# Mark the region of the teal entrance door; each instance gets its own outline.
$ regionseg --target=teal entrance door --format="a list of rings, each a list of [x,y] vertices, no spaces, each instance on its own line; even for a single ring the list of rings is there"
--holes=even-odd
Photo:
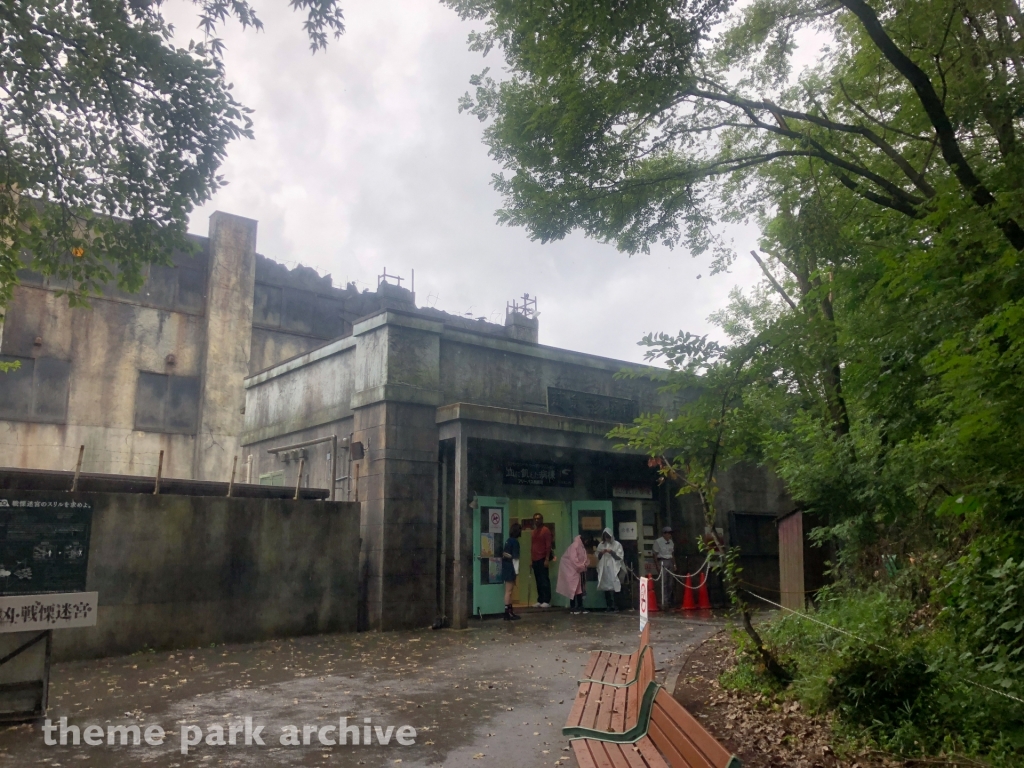
[[[501,577],[502,549],[509,533],[509,498],[487,497],[477,497],[478,506],[473,516],[474,553],[473,580],[473,615],[479,615],[504,613],[504,584]],[[525,567],[529,568],[528,554]]]
[[[598,594],[595,549],[600,540],[604,528],[611,528],[613,523],[612,501],[574,501],[572,505],[572,530],[575,535],[580,535],[587,550],[590,563],[586,573],[587,582],[584,606],[588,608],[605,608],[604,596]]]

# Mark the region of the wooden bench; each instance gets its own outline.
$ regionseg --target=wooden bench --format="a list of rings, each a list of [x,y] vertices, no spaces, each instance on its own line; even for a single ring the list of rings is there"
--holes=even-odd
[[[562,734],[569,737],[580,768],[740,768],[741,762],[727,751],[694,717],[654,680],[653,650],[649,644],[649,623],[641,635],[638,650],[630,655],[597,650],[592,653]]]
[[[622,732],[636,724],[639,711],[640,699],[649,682],[654,678],[653,652],[649,645],[649,632],[647,628],[640,635],[639,648],[630,655],[607,651],[593,651],[590,657],[567,720],[566,727],[583,727],[605,731]]]
[[[614,732],[578,727],[563,727],[563,733],[569,737],[580,768],[741,768],[741,761],[730,753],[680,704],[657,683],[652,681],[648,685],[642,698],[636,724],[624,732]]]

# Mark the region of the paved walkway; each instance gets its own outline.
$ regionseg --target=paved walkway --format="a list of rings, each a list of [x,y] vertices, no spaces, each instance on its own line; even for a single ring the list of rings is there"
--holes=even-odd
[[[58,664],[53,669],[49,717],[56,723],[62,716],[81,730],[90,725],[107,726],[161,726],[167,734],[162,746],[112,746],[46,746],[40,724],[0,728],[0,765],[22,766],[127,768],[137,766],[356,766],[486,766],[492,768],[576,765],[561,731],[589,650],[634,647],[638,625],[637,613],[570,615],[557,611],[529,614],[513,625],[500,620],[472,621],[469,631],[371,633],[322,636]],[[655,614],[651,631],[661,680],[678,672],[685,651],[722,627],[721,621]],[[281,745],[282,727],[294,724],[301,743],[303,727],[337,726],[344,716],[350,726],[370,717],[372,726],[395,726],[388,744],[323,746],[316,731],[307,730],[310,745]],[[180,728],[199,725],[205,737],[217,742],[217,724],[227,742],[232,725],[238,729],[235,746],[200,743],[181,754]],[[244,746],[243,723],[249,716],[266,746]],[[418,732],[411,747],[397,744],[398,727],[411,724]],[[337,732],[325,731],[325,738],[332,741]]]

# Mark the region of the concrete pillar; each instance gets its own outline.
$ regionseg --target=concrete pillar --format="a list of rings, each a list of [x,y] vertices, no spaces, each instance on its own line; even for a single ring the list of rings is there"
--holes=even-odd
[[[366,455],[361,467],[360,498],[363,502],[363,543],[361,555],[366,581],[366,628],[382,630],[430,626],[436,617],[437,507],[438,430],[435,410],[440,401],[439,380],[441,324],[413,316],[387,311],[356,324],[355,391],[351,401],[354,417],[354,441],[363,442]]]
[[[245,401],[243,379],[248,375],[253,307],[257,221],[217,211],[209,219],[209,271],[207,288],[204,348],[202,354],[202,378],[199,411],[199,426],[196,438],[193,472],[194,479],[225,481],[229,478],[233,456],[240,454],[239,437],[243,429]]]
[[[515,312],[506,312],[505,323],[505,332],[510,338],[533,343],[538,343],[539,339],[539,319],[535,316],[531,317]]]
[[[450,603],[452,607],[451,624],[453,628],[467,629],[469,613],[467,586],[467,573],[464,562],[466,554],[463,544],[464,532],[467,523],[471,522],[468,516],[469,493],[468,484],[469,479],[467,440],[459,424],[455,445],[455,467],[453,511],[452,516],[452,554],[453,562],[452,595]]]

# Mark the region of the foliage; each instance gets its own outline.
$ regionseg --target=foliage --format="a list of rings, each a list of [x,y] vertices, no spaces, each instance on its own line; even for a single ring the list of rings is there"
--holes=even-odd
[[[1023,698],[1024,626],[1024,288],[1024,153],[1024,21],[1018,3],[936,0],[807,2],[800,0],[615,2],[446,0],[464,16],[482,22],[469,44],[478,51],[499,50],[508,66],[503,80],[482,73],[461,105],[488,124],[485,141],[506,172],[494,181],[506,204],[497,216],[545,242],[577,229],[629,252],[682,243],[724,270],[738,257],[715,238],[717,222],[754,220],[761,229],[760,251],[751,253],[765,280],[713,316],[726,339],[651,333],[642,342],[666,368],[654,376],[677,400],[665,414],[646,414],[613,434],[645,452],[681,492],[699,495],[708,521],[715,515],[716,474],[739,462],[757,462],[777,473],[814,527],[812,539],[832,548],[835,589],[819,596],[820,616],[857,638],[795,618],[771,624],[765,645],[786,660],[796,693],[889,748],[910,754],[964,751],[1008,764],[1020,759],[1022,712],[1008,695]],[[795,34],[814,29],[829,42],[817,64],[796,74],[792,69]],[[765,649],[752,639],[760,665]]]
[[[29,258],[33,269],[56,278],[73,296],[94,293],[104,284],[116,279],[123,289],[136,290],[141,284],[145,264],[166,263],[173,248],[184,248],[188,213],[207,200],[224,182],[217,172],[231,140],[252,135],[248,110],[234,98],[219,59],[224,45],[213,36],[221,23],[234,16],[243,26],[263,26],[246,0],[195,0],[206,39],[185,49],[175,46],[159,2],[108,0],[29,0],[4,4],[0,17],[4,45],[0,51],[0,232],[0,308],[9,300],[18,272]],[[305,25],[314,51],[325,46],[328,32],[338,36],[344,29],[341,12],[334,1],[292,0],[291,5],[308,13]]]
[[[576,228],[631,252],[685,240],[694,252],[716,247],[713,228],[717,215],[740,220],[758,207],[773,208],[780,200],[758,172],[779,167],[795,168],[801,179],[831,184],[919,243],[938,236],[988,249],[1024,249],[1024,198],[1019,180],[1023,161],[1018,137],[1024,52],[1020,9],[1015,3],[926,0],[867,2],[860,0],[758,0],[741,6],[726,0],[562,1],[444,0],[464,17],[483,21],[483,29],[470,36],[470,48],[485,52],[497,47],[506,59],[507,76],[497,81],[485,71],[474,79],[475,93],[464,96],[462,108],[490,123],[485,137],[493,155],[507,170],[494,181],[506,201],[499,220],[523,226],[541,241],[561,238]],[[832,41],[817,66],[791,77],[796,34],[814,30]],[[718,249],[718,268],[728,264],[730,253]]]
[[[867,590],[831,589],[819,595],[818,610],[811,614],[820,624],[793,614],[762,625],[764,636],[795,676],[789,695],[801,699],[812,711],[836,713],[839,731],[850,741],[868,739],[879,746],[905,755],[946,754],[983,755],[995,765],[1015,766],[1024,755],[1024,706],[979,686],[993,683],[993,675],[965,665],[955,651],[959,641],[948,628],[935,623],[904,595],[904,585],[899,580]],[[762,690],[766,684],[748,655],[726,682],[734,686]]]

